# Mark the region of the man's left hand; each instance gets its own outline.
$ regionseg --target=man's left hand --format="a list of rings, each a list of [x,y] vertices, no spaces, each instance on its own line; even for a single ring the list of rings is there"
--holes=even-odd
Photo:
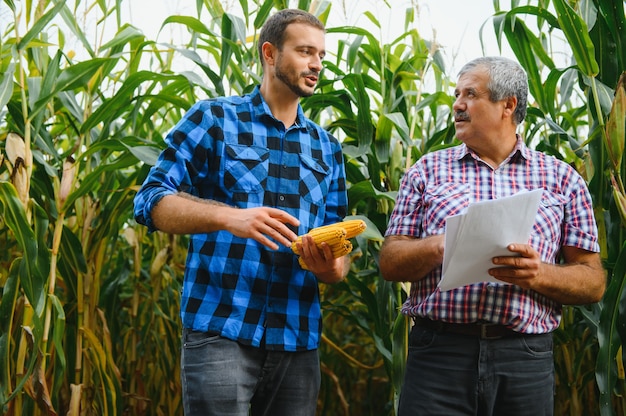
[[[499,266],[489,270],[490,275],[500,280],[528,289],[532,288],[532,280],[537,278],[541,275],[542,264],[540,254],[531,246],[527,244],[511,244],[506,248],[512,253],[518,254],[518,256],[513,255],[509,256],[499,256],[492,259],[494,265]]]
[[[346,261],[345,256],[334,259],[331,248],[328,244],[324,242],[318,247],[311,236],[305,235],[302,238],[302,243],[298,243],[299,247],[300,256],[310,271],[321,281],[325,283],[334,283],[342,280],[345,276],[346,271],[345,266]]]

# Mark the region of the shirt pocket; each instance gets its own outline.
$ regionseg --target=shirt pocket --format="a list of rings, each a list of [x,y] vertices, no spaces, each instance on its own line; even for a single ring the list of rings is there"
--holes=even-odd
[[[320,206],[324,205],[330,186],[330,179],[329,175],[330,169],[323,161],[318,160],[307,154],[300,153],[299,156],[301,162],[300,171],[300,178],[299,193],[302,198],[315,205]]]
[[[541,199],[535,222],[533,226],[533,234],[540,237],[543,240],[547,240],[555,242],[561,239],[563,221],[565,216],[565,207],[568,201],[566,197],[560,194],[544,190]]]
[[[470,190],[468,186],[464,184],[454,183],[447,183],[434,186],[427,186],[424,192],[424,229],[428,231],[428,234],[437,234],[437,231],[445,228],[445,222],[448,217],[460,214],[466,210],[470,203]]]
[[[258,146],[251,146],[230,144],[225,146],[224,161],[224,171],[223,178],[225,191],[230,193],[235,200],[239,200],[238,195],[252,194],[263,192],[267,180],[269,161],[269,149]]]

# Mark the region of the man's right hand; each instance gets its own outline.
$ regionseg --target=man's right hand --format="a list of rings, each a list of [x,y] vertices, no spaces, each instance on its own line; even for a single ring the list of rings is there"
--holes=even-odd
[[[259,208],[238,209],[234,208],[228,214],[230,218],[226,223],[226,229],[236,236],[244,238],[251,238],[273,250],[279,249],[276,242],[291,248],[291,243],[297,239],[297,235],[285,224],[287,224],[297,227],[299,223],[298,219],[279,209],[266,207],[257,207]]]
[[[300,221],[283,210],[268,207],[246,208],[240,209],[214,201],[201,199],[183,193],[168,195],[162,198],[154,208],[151,215],[155,225],[161,231],[174,234],[189,234],[208,233],[223,230],[228,231],[237,237],[253,239],[267,247],[274,250],[278,249],[278,243],[288,247],[297,239],[297,235],[288,226],[298,227]]]

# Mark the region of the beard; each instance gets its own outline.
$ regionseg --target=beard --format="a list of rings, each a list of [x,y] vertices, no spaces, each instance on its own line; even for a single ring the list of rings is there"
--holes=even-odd
[[[276,78],[283,82],[293,93],[300,97],[308,97],[313,95],[313,89],[309,90],[302,88],[299,84],[300,79],[307,76],[312,75],[317,75],[316,73],[310,72],[297,73],[295,70],[289,68],[282,64],[282,60],[280,57],[277,59],[275,73]]]

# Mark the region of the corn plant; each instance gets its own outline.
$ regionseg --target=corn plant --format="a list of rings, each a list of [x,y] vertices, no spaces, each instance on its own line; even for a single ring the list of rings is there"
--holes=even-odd
[[[164,263],[167,258],[180,262],[177,240],[154,236],[148,237],[132,223],[132,200],[137,183],[146,172],[141,163],[153,163],[164,129],[196,98],[191,84],[184,76],[168,72],[168,56],[163,54],[134,27],[119,23],[111,38],[98,37],[93,45],[75,17],[81,15],[81,7],[91,8],[101,19],[96,32],[117,13],[117,6],[109,9],[101,2],[87,3],[58,1],[25,2],[19,11],[15,3],[5,1],[14,15],[13,24],[2,33],[0,91],[1,111],[0,134],[3,146],[0,192],[2,249],[0,328],[0,403],[4,414],[121,414],[126,407],[139,410],[153,408],[172,415],[180,406],[176,375],[178,274]],[[138,67],[145,54],[154,55],[164,65],[159,72],[147,72]],[[80,50],[71,50],[65,46],[66,36],[76,37]],[[150,240],[154,251],[144,251],[145,241]],[[56,24],[59,28],[54,39],[52,27]]]
[[[148,234],[132,220],[132,197],[163,145],[163,137],[193,102],[204,97],[246,93],[260,80],[255,41],[259,28],[275,8],[296,7],[312,11],[325,22],[334,4],[328,1],[240,1],[236,11],[226,9],[222,1],[196,1],[196,16],[169,16],[162,25],[186,28],[189,37],[176,43],[147,39],[138,29],[121,21],[122,2],[52,0],[18,3],[4,0],[15,21],[0,34],[0,247],[0,404],[3,414],[182,415],[179,376],[179,296],[187,239],[158,233]],[[437,45],[422,38],[414,26],[418,0],[405,9],[405,33],[388,43],[362,27],[328,27],[337,44],[326,44],[329,52],[317,94],[302,101],[305,112],[343,141],[349,186],[350,215],[367,221],[369,229],[355,240],[351,271],[343,284],[320,287],[325,314],[321,349],[323,379],[318,414],[392,415],[401,384],[409,323],[397,311],[407,294],[404,285],[382,281],[377,268],[378,251],[402,172],[422,154],[455,143],[451,117],[451,83]],[[622,339],[626,339],[623,284],[626,264],[624,237],[624,82],[617,81],[624,68],[624,9],[620,1],[590,0],[571,3],[543,0],[501,11],[495,1],[494,29],[501,42],[507,41],[531,76],[531,91],[534,101],[522,134],[528,144],[572,163],[587,178],[594,197],[610,286],[604,300],[597,305],[565,309],[562,328],[556,333],[557,414],[607,414],[623,410]],[[552,58],[551,36],[563,36],[571,47],[572,65],[557,69]],[[375,14],[365,12],[373,27],[381,28]],[[174,70],[174,64],[183,62],[192,70]],[[91,16],[94,26],[75,16]],[[536,18],[536,28],[520,17]],[[68,38],[76,39],[75,51],[69,47]]]
[[[533,2],[504,11],[497,9],[493,19],[494,29],[500,41],[506,40],[529,75],[530,91],[535,103],[531,109],[524,131],[528,142],[540,137],[536,147],[574,165],[587,180],[593,199],[600,236],[601,254],[607,271],[608,287],[604,298],[599,304],[582,307],[565,307],[563,323],[557,332],[555,345],[557,377],[556,415],[605,414],[622,414],[626,409],[623,399],[625,391],[622,343],[626,340],[624,303],[626,278],[626,208],[624,148],[626,68],[626,43],[624,2],[609,0],[575,1],[554,0]],[[561,68],[555,65],[553,44],[560,38],[567,41],[570,64]],[[527,20],[537,25],[530,29]]]
[[[329,392],[334,392],[333,376],[340,380],[339,374],[349,374],[342,380],[341,401],[325,402],[322,414],[395,414],[395,405],[402,381],[408,338],[409,320],[398,313],[408,291],[405,285],[383,281],[378,271],[378,253],[403,171],[424,152],[452,143],[451,114],[452,98],[445,92],[451,84],[446,75],[442,57],[437,45],[423,39],[412,25],[417,13],[417,3],[406,9],[404,34],[387,43],[368,30],[358,27],[329,28],[328,33],[340,38],[336,52],[326,63],[324,80],[320,84],[318,93],[306,99],[303,104],[313,117],[342,139],[346,161],[350,212],[367,218],[374,233],[358,239],[359,251],[346,282],[326,290],[324,332],[330,341],[321,351],[326,373],[330,375]],[[375,15],[366,11],[366,16],[375,28],[382,28]],[[356,348],[364,339],[368,340],[367,347]]]

